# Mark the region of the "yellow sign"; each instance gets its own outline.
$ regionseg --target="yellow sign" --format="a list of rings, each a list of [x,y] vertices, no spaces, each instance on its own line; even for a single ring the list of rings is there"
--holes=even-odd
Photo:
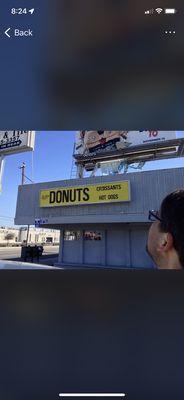
[[[68,187],[62,187],[45,190],[40,190],[40,207],[46,207],[65,206],[102,203],[121,202],[125,202],[130,201],[130,181],[122,181],[120,182],[114,182],[106,183],[95,185],[87,185]]]

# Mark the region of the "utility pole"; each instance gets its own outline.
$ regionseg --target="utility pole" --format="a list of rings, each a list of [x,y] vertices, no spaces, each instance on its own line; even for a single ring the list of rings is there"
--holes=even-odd
[[[29,233],[30,225],[28,225],[27,228],[27,232],[26,243],[26,247],[28,245],[29,237]]]
[[[25,181],[25,170],[26,164],[23,162],[21,166],[19,167],[22,171],[22,175],[21,184],[24,185]]]
[[[25,172],[26,164],[23,162],[21,166],[18,168],[20,168],[22,173],[21,174],[21,184],[24,185],[25,183]],[[30,225],[28,225],[27,228],[27,233],[26,242],[26,246],[27,246],[29,238],[29,233]]]

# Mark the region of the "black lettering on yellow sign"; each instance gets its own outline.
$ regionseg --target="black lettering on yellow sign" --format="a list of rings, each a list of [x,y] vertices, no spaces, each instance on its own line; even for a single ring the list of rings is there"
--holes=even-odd
[[[111,194],[113,195],[108,195],[108,199],[111,200],[117,200],[118,198],[118,194]]]
[[[101,195],[100,197],[99,195],[99,200],[102,201],[106,200],[106,195]]]
[[[41,196],[42,201],[43,200],[44,201],[49,199],[49,195],[47,194],[44,195],[43,193]]]
[[[115,184],[117,185],[109,185],[103,186],[105,185],[101,186],[97,186],[96,190],[98,191],[113,190],[121,190],[121,185],[119,184]]]
[[[54,191],[55,190],[50,191],[49,202],[50,204],[54,204],[55,203],[59,204],[66,203],[64,204],[71,203],[88,201],[89,199],[89,188],[85,187],[87,188],[79,188],[65,189]]]

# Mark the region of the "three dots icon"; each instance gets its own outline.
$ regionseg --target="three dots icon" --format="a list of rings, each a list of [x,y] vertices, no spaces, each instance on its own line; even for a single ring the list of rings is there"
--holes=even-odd
[[[176,31],[174,30],[165,30],[165,34],[171,35],[176,34]]]

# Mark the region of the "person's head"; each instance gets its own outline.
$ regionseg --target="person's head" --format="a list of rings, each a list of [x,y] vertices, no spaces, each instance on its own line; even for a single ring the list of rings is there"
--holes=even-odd
[[[148,236],[147,249],[148,253],[152,258],[157,266],[162,269],[180,269],[184,268],[184,190],[180,189],[175,191],[170,194],[164,199],[158,212],[150,211],[149,214],[149,219],[153,222],[150,228]]]

